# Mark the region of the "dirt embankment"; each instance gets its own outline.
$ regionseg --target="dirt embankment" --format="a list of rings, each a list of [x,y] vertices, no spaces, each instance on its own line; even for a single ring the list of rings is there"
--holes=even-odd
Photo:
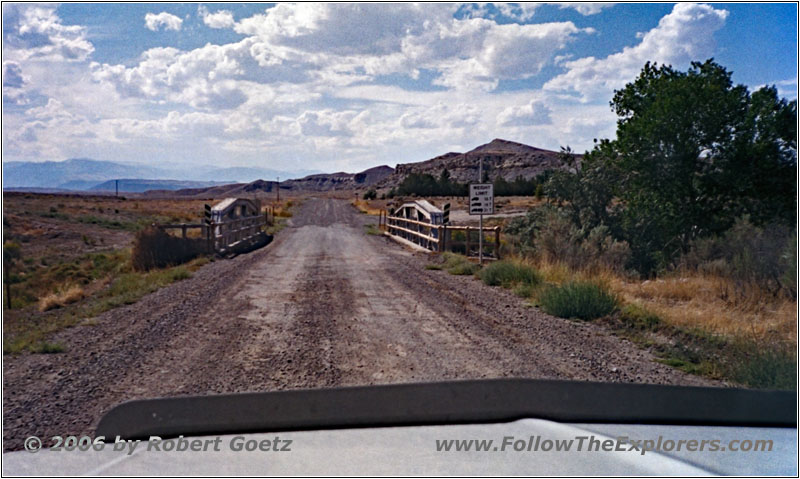
[[[425,269],[426,255],[412,253],[386,238],[366,235],[364,223],[375,219],[359,214],[345,201],[329,199],[308,199],[276,241],[262,250],[206,265],[192,277],[151,294],[135,304],[104,313],[91,324],[63,331],[55,339],[68,347],[63,354],[7,356],[4,361],[3,421],[5,449],[19,449],[25,437],[92,433],[100,417],[116,404],[129,399],[163,396],[460,379],[516,377],[697,385],[710,383],[654,362],[650,354],[592,324],[549,317],[506,291],[485,286],[473,279]]]

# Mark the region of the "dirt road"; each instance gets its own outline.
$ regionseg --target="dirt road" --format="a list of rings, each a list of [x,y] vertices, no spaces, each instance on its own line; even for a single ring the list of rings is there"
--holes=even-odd
[[[308,199],[272,244],[256,252],[206,265],[192,277],[151,294],[133,305],[106,312],[91,325],[74,327],[53,338],[68,347],[64,354],[8,356],[4,358],[3,418],[5,449],[19,449],[25,437],[91,433],[102,414],[121,401],[147,397],[459,379],[510,377],[549,378],[701,385],[709,383],[655,362],[650,354],[592,324],[549,317],[502,289],[486,287],[477,280],[424,269],[426,255],[414,253],[384,237],[366,235],[364,224],[375,219],[357,213],[347,202],[328,199]]]

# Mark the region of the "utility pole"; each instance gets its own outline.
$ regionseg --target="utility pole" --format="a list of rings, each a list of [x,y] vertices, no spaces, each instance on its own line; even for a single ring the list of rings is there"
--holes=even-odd
[[[482,210],[479,219],[479,265],[482,265],[483,257],[483,252],[482,248],[483,244],[483,215]],[[479,158],[479,176],[478,183],[482,183],[482,155]]]
[[[277,202],[280,203],[280,180],[278,176],[277,178],[277,190],[276,188],[277,196]]]
[[[117,178],[115,181],[115,196],[118,197],[119,187],[119,181]]]

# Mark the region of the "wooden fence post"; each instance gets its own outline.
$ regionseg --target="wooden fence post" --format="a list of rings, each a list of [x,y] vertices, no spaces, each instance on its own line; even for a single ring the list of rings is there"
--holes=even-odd
[[[466,242],[465,243],[465,256],[469,257],[470,255],[470,231],[468,225],[465,229]]]
[[[496,259],[500,260],[500,228],[496,226],[495,231],[495,255]]]

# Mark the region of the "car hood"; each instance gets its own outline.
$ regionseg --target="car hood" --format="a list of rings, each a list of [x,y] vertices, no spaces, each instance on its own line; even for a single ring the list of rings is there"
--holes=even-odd
[[[144,442],[133,453],[114,451],[110,443],[100,451],[55,451],[44,449],[34,454],[24,451],[3,453],[3,475],[407,475],[613,475],[796,475],[797,433],[796,428],[775,428],[602,424],[570,424],[538,419],[523,419],[507,423],[431,426],[365,428],[227,435],[221,436],[219,451],[148,451]],[[775,447],[769,452],[685,451],[668,453],[628,451],[588,451],[585,443],[582,451],[528,450],[535,439],[556,441],[587,437],[601,442],[609,439],[615,441],[622,436],[635,439],[720,440],[723,444],[733,439],[772,440]],[[291,441],[288,451],[235,451],[230,448],[231,441],[241,443],[245,441]],[[489,451],[462,450],[437,451],[437,441],[493,440]],[[505,437],[526,441],[523,451],[515,451],[512,446],[500,451]],[[194,436],[186,439],[209,439],[217,436]]]

